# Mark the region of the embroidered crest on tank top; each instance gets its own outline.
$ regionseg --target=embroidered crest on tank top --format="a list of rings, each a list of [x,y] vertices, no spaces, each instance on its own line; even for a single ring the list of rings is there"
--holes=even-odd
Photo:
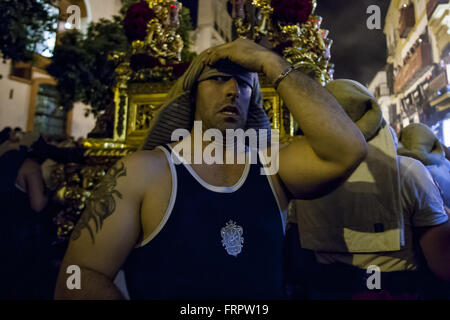
[[[243,232],[243,228],[231,220],[226,224],[226,226],[221,229],[222,243],[226,250],[228,254],[236,257],[242,250],[244,241]]]

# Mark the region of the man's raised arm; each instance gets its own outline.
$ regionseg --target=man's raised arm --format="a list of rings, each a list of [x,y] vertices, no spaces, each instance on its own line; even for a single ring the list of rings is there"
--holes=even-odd
[[[279,84],[277,89],[280,96],[285,103],[304,133],[304,137],[300,137],[280,150],[279,175],[285,185],[295,198],[313,198],[324,194],[336,187],[347,178],[366,156],[367,148],[364,137],[359,129],[347,115],[333,96],[317,82],[301,72],[293,70]],[[280,56],[249,40],[239,39],[233,42],[210,49],[209,54],[205,59],[205,63],[212,64],[221,59],[228,59],[254,72],[263,72],[272,83],[276,82],[279,76],[291,66]]]
[[[86,202],[86,207],[78,223],[72,233],[70,242],[61,267],[55,291],[55,299],[121,299],[122,295],[113,282],[116,275],[129,253],[137,243],[141,229],[139,209],[144,192],[146,174],[142,174],[145,169],[144,158],[137,153],[118,161],[103,178],[92,195]],[[66,282],[71,275],[66,272],[71,265],[78,266],[81,270],[81,289],[69,289]]]
[[[348,178],[366,156],[367,150],[366,142],[360,130],[347,115],[333,96],[317,82],[301,72],[293,71],[279,83],[278,92],[305,135],[296,139],[286,147],[280,150],[280,165],[279,174],[284,184],[296,198],[314,198],[329,192]],[[272,63],[266,65],[268,79],[274,79],[289,66],[280,56],[273,56]]]

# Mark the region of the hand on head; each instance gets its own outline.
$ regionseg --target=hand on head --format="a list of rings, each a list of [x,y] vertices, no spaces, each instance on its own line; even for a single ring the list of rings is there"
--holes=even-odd
[[[266,59],[266,54],[273,54],[272,52],[264,47],[257,44],[253,41],[246,39],[236,39],[238,40],[211,48],[206,51],[207,54],[203,61],[206,65],[213,65],[220,60],[227,59],[247,69],[252,72],[263,72],[263,64]]]

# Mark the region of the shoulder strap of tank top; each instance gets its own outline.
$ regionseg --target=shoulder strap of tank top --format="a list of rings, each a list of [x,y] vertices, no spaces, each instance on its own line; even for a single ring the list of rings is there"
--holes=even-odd
[[[172,151],[172,150],[168,144],[163,144],[158,147],[161,147],[165,149],[171,153]]]

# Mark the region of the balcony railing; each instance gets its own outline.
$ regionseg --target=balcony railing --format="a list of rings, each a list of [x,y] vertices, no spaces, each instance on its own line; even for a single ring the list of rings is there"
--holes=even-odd
[[[428,0],[426,9],[427,13],[428,20],[433,15],[436,9],[439,4],[447,4],[448,2],[448,0]]]
[[[431,65],[431,44],[424,42],[422,42],[407,63],[404,65],[395,78],[394,91],[397,93],[401,91],[407,84],[423,74],[427,67]]]
[[[430,105],[435,108],[439,111],[446,110],[450,105],[450,86],[447,79],[447,72],[443,69],[439,74],[430,81],[427,94],[428,94],[428,101]]]
[[[414,5],[412,4],[408,6],[401,9],[400,14],[399,29],[400,37],[403,38],[407,38],[408,35],[413,28],[415,24],[415,16]]]
[[[441,73],[440,73],[430,81],[428,89],[429,94],[432,94],[439,90],[440,90],[445,87],[448,83],[447,79],[447,75],[444,69]]]

